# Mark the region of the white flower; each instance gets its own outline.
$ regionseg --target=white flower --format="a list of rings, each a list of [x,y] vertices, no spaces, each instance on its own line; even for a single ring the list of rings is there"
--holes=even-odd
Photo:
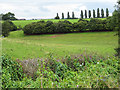
[[[80,66],[82,66],[81,63]]]
[[[77,85],[77,89],[79,86],[80,85]]]
[[[84,63],[81,64],[84,65]]]
[[[99,64],[99,62],[96,63]]]

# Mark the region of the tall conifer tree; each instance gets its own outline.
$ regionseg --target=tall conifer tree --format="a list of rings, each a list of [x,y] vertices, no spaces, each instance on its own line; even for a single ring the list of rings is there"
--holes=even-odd
[[[64,19],[64,13],[62,13],[62,19]]]
[[[106,9],[106,17],[110,16],[109,15],[109,11],[107,7]]]
[[[87,18],[87,10],[85,10],[85,18]]]
[[[74,12],[72,12],[72,19],[76,18],[75,17]]]
[[[104,18],[104,11],[105,10],[101,9],[101,17]]]
[[[83,18],[83,10],[81,10],[81,18]]]
[[[89,10],[89,18],[91,18],[91,10]]]
[[[93,11],[93,18],[97,17],[96,16],[94,8]]]
[[[97,10],[97,18],[101,18],[100,17],[99,7]]]
[[[67,15],[67,19],[70,19],[70,16],[68,11]]]

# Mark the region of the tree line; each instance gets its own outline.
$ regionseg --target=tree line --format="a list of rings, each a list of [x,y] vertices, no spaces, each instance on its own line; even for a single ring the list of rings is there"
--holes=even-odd
[[[98,31],[96,32],[103,31],[117,31],[119,27],[117,23],[113,21],[115,20],[112,20],[115,18],[111,17],[108,17],[107,19],[103,20],[95,18],[91,18],[90,21],[83,19],[79,19],[78,22],[72,23],[66,20],[57,22],[47,21],[48,22],[42,21],[35,22],[27,25],[23,28],[23,30],[25,35],[33,35],[40,34],[38,35],[43,34],[51,34],[62,33],[66,33],[81,32],[93,32]]]
[[[85,11],[84,14],[82,9],[80,15],[80,18],[93,18],[91,17],[96,18],[104,18],[109,16],[109,11],[107,7],[106,10],[106,14],[104,10],[105,9],[101,9],[101,15],[100,14],[100,9],[98,7],[97,10],[97,14],[93,8],[93,16],[90,9],[89,11],[88,9],[88,13],[86,9]],[[72,12],[72,17],[70,17],[69,11],[67,14],[67,18],[64,17],[64,13],[62,13],[62,18],[61,19],[77,19],[79,18],[76,18],[74,12]],[[60,19],[58,12],[57,15],[55,18],[56,19]]]
[[[81,19],[78,20],[78,22],[72,23],[66,20],[64,21],[55,22],[49,21],[46,22],[44,21],[33,22],[33,23],[27,25],[23,28],[24,34],[28,35],[35,34],[44,34],[59,33],[65,33],[78,32],[95,31],[118,31],[119,29],[119,25],[118,10],[116,10],[113,12],[113,16],[110,16],[103,20],[101,19],[94,18],[90,18],[90,20],[89,21],[81,18]],[[10,31],[16,31],[18,29],[11,21],[7,21],[7,20],[2,23],[2,34],[5,38],[6,37],[8,36]],[[69,14],[68,15],[69,17]]]

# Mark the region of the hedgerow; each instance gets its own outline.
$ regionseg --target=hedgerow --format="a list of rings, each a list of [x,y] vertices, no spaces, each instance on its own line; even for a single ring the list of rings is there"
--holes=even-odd
[[[28,35],[33,34],[49,34],[53,33],[51,34],[58,33],[67,33],[76,32],[95,31],[109,31],[114,30],[116,29],[117,31],[117,26],[115,29],[111,24],[111,19],[109,16],[106,20],[102,20],[93,18],[92,17],[90,21],[84,20],[82,19],[78,20],[78,22],[72,24],[72,23],[66,20],[64,21],[60,21],[56,23],[54,23],[51,21],[46,21],[48,22],[43,21],[35,22],[27,25],[23,28],[24,34]]]

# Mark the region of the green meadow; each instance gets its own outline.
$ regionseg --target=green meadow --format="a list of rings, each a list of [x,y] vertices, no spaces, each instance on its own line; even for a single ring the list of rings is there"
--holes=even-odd
[[[31,35],[24,35],[24,33],[21,29],[16,31],[11,31],[8,37],[0,38],[2,42],[2,55],[2,69],[2,88],[117,88],[119,87],[119,83],[118,78],[119,78],[118,69],[118,62],[117,57],[115,57],[116,52],[115,50],[118,46],[118,38],[117,33],[116,31],[92,32],[83,32],[60,34],[53,34]],[[18,28],[21,24],[21,28],[22,27],[26,26],[25,25],[30,23],[40,21],[38,20],[25,20],[23,21],[12,21]],[[68,21],[72,22],[73,23],[78,21],[80,19],[69,19]],[[56,22],[60,21],[58,20],[52,20],[50,21]],[[48,19],[43,20],[48,22]],[[91,19],[86,19],[89,20]]]
[[[116,53],[114,49],[117,48],[118,44],[118,36],[114,35],[118,32],[91,32],[77,33],[59,34],[55,34],[37,35],[25,36],[22,30],[18,31],[16,31],[10,32],[10,33],[9,37],[5,38],[2,38],[2,52],[9,55],[14,59],[16,59],[18,58],[22,60],[31,58],[35,58],[39,57],[44,58],[48,56],[51,52],[55,57],[62,57],[68,55],[77,54],[81,54],[86,52],[89,53],[94,53],[99,55],[104,56],[106,57],[115,55],[115,53]]]

